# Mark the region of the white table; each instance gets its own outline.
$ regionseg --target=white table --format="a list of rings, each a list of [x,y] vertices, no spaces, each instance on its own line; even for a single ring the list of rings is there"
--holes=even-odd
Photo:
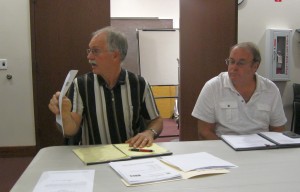
[[[45,148],[39,151],[39,152],[11,190],[13,192],[27,192],[32,191],[43,171],[95,169],[94,191],[109,192],[125,192],[129,191],[138,192],[229,192],[300,192],[300,148],[278,149],[247,151],[236,152],[222,141],[188,141],[186,142],[166,142],[158,144],[170,150],[175,154],[181,154],[197,152],[207,152],[239,166],[239,168],[231,169],[230,173],[217,175],[206,176],[185,180],[175,181],[163,183],[146,185],[137,187],[127,187],[120,181],[120,176],[115,173],[108,164],[99,164],[86,166],[80,160],[71,150],[75,146],[58,146]]]

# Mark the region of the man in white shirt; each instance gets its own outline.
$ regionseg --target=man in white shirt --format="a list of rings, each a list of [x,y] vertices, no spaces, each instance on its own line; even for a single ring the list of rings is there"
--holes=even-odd
[[[206,83],[201,91],[191,115],[198,119],[198,130],[200,138],[210,140],[219,139],[220,135],[229,134],[239,135],[244,134],[251,134],[266,131],[275,131],[280,132],[285,130],[284,126],[287,121],[284,112],[280,93],[276,85],[268,79],[261,76],[256,73],[261,61],[260,52],[255,44],[249,42],[245,42],[233,46],[230,51],[229,58],[225,60],[229,71],[220,73],[219,75],[211,79]]]

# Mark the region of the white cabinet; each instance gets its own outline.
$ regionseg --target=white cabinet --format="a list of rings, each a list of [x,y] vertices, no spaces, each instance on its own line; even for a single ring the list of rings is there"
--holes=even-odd
[[[267,68],[267,71],[269,79],[273,81],[286,81],[290,80],[290,68],[291,50],[291,46],[292,30],[290,29],[267,29],[266,36],[266,53],[265,64]]]

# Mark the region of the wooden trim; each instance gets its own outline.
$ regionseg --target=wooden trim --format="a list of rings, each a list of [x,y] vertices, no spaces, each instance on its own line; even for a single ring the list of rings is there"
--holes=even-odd
[[[11,157],[21,157],[32,156],[32,157],[36,155],[37,151],[37,150],[36,146],[23,146],[19,147],[0,147],[0,156],[1,158],[6,157],[4,158]]]

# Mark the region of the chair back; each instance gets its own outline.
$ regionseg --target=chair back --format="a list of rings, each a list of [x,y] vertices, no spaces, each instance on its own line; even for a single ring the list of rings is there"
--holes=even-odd
[[[300,84],[294,83],[293,86],[294,100],[294,102],[300,102]]]
[[[300,84],[294,83],[293,86],[293,91],[294,95],[293,102],[293,108],[292,125],[291,130],[296,133],[299,134],[300,134]]]
[[[294,125],[293,123],[294,128],[294,132],[298,134],[300,134],[300,102],[294,102]]]

